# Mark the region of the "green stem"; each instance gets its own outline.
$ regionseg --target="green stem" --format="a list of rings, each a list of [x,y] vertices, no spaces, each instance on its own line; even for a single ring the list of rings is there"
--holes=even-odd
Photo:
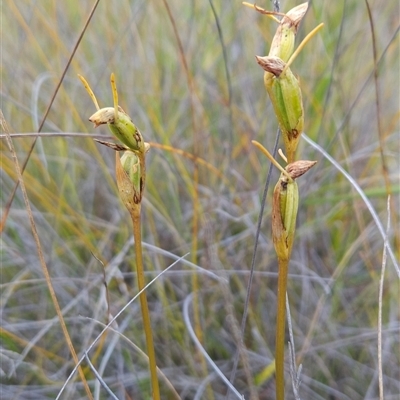
[[[276,350],[275,357],[276,379],[276,400],[284,400],[285,383],[284,378],[284,357],[285,335],[286,309],[286,302],[287,280],[289,259],[278,259],[279,267],[277,300],[277,311],[276,334]]]
[[[160,400],[160,396],[159,385],[157,375],[157,370],[156,361],[150,317],[147,300],[146,291],[144,291],[139,295],[147,347],[147,352],[149,359],[149,364],[151,379],[153,400]],[[145,286],[145,281],[143,265],[141,232],[141,205],[137,204],[132,211],[131,214],[133,225],[134,240],[135,244],[136,263],[138,287],[140,292]]]

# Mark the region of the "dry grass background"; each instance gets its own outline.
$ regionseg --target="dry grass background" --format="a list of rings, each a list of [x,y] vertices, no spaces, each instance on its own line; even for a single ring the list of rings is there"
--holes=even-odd
[[[223,35],[230,81],[226,77],[223,50],[209,1],[168,1],[183,47],[189,74],[185,72],[171,21],[162,1],[100,1],[41,132],[66,135],[39,138],[23,176],[49,271],[77,352],[82,355],[108,319],[102,265],[93,255],[105,262],[111,314],[115,315],[136,293],[129,217],[118,198],[114,178],[114,152],[92,141],[91,134],[110,135],[105,127],[95,131],[87,120],[95,108],[77,77],[78,72],[88,79],[102,107],[113,104],[108,75],[115,71],[121,102],[147,140],[192,153],[197,146],[198,155],[219,170],[220,176],[205,166],[199,166],[199,228],[193,233],[194,162],[168,150],[152,149],[147,159],[148,173],[144,204],[143,233],[148,279],[155,277],[178,257],[190,251],[196,235],[199,251],[193,256],[201,270],[184,263],[176,265],[148,289],[158,364],[183,399],[208,399],[210,392],[202,392],[204,380],[209,379],[214,399],[223,399],[227,388],[217,376],[203,373],[182,312],[183,305],[192,291],[192,274],[199,274],[201,322],[205,350],[228,377],[236,347],[227,316],[227,299],[221,282],[204,271],[229,278],[229,298],[238,322],[241,318],[260,205],[268,164],[249,143],[254,138],[272,150],[277,124],[262,82],[263,74],[253,55],[266,55],[275,27],[272,21],[235,1],[213,1]],[[364,202],[346,178],[311,145],[303,140],[299,150],[302,159],[317,159],[319,164],[300,181],[301,203],[288,287],[298,361],[303,364],[301,395],[303,399],[378,399],[378,297],[384,240]],[[390,245],[399,259],[399,4],[380,0],[371,3],[377,45],[381,130],[378,130],[371,29],[365,1],[345,0],[336,2],[314,2],[302,24],[298,41],[317,24],[324,21],[326,27],[310,42],[291,68],[300,77],[304,100],[306,133],[336,160],[357,182],[386,226],[388,194],[392,193]],[[1,389],[1,399],[55,399],[73,366],[43,276],[21,194],[18,190],[1,237]],[[36,131],[93,3],[88,1],[6,1],[1,2],[2,34],[1,107],[12,132],[26,135],[12,139],[22,164],[34,138],[28,134]],[[89,356],[119,399],[149,399],[149,383],[146,361],[124,337],[145,348],[138,302],[134,302],[118,320],[119,334],[110,331],[104,341]],[[270,199],[268,195],[255,265],[256,269],[244,342],[254,378],[273,361],[276,283],[276,261],[270,235]],[[385,399],[397,399],[400,391],[399,317],[399,279],[390,256],[387,262],[382,303],[383,375]],[[3,212],[17,177],[5,140],[1,140],[1,202]],[[260,400],[274,398],[274,380],[271,375],[256,385]],[[62,399],[86,398],[80,381],[69,382]],[[248,390],[241,364],[234,385],[247,398]],[[389,185],[385,184],[381,152],[387,167]],[[286,11],[298,3],[285,0],[280,6]],[[87,371],[88,381],[94,386],[95,377]],[[288,376],[287,399],[292,398]],[[110,398],[101,390],[99,398]],[[171,398],[164,386],[165,399]]]

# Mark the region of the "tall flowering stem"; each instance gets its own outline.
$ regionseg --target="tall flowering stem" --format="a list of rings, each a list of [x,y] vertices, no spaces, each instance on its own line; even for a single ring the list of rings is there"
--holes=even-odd
[[[315,165],[316,161],[296,161],[296,151],[304,125],[304,114],[302,94],[299,82],[289,67],[306,42],[324,25],[317,26],[305,39],[295,52],[294,47],[295,38],[299,25],[307,10],[309,3],[303,3],[284,14],[267,11],[255,5],[244,3],[259,12],[268,15],[277,21],[279,25],[272,41],[269,55],[264,57],[256,56],[257,63],[264,69],[264,84],[269,96],[282,134],[286,156],[284,156],[287,166],[283,169],[266,149],[259,142],[253,142],[271,161],[281,171],[281,175],[274,189],[272,208],[272,235],[275,251],[277,255],[279,271],[278,278],[277,307],[275,367],[276,383],[276,399],[281,400],[285,399],[284,356],[286,312],[286,299],[288,268],[292,251],[299,203],[299,194],[296,179],[302,175]],[[275,15],[282,16],[281,20],[276,20]]]
[[[111,74],[111,84],[114,102],[114,107],[99,108],[96,98],[89,85],[83,77],[79,76],[98,110],[89,119],[97,127],[106,123],[113,134],[122,144],[99,141],[101,143],[116,150],[116,177],[120,198],[129,212],[132,220],[136,261],[137,282],[139,291],[143,290],[145,286],[142,249],[141,224],[141,204],[146,178],[146,172],[145,157],[150,145],[144,141],[141,134],[128,115],[118,104],[118,96],[114,74]],[[152,388],[152,400],[160,400],[160,394],[152,330],[146,292],[144,291],[139,295],[147,348]],[[123,156],[119,155],[119,151],[124,151]]]

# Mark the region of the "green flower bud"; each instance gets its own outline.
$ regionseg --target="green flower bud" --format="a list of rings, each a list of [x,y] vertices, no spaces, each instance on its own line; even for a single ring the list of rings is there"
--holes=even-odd
[[[286,62],[288,61],[294,49],[295,39],[295,34],[291,28],[286,25],[280,24],[272,41],[269,56],[279,57],[281,59]]]
[[[308,8],[308,4],[307,2],[295,7],[286,13],[281,20],[273,39],[270,50],[269,56],[273,56],[278,57],[285,62],[287,62],[292,54],[294,49],[295,39],[296,34],[300,23],[306,12]]]
[[[125,151],[120,159],[119,153],[116,153],[116,172],[117,184],[121,199],[129,211],[138,206],[141,202],[144,185],[144,172],[140,160],[140,155],[131,151]]]
[[[257,61],[262,68],[266,71],[264,75],[264,83],[272,103],[282,134],[289,163],[294,161],[295,154],[297,147],[304,125],[304,115],[301,91],[299,83],[289,67],[284,70],[285,64],[280,58],[271,56],[263,57],[256,56]]]
[[[255,4],[244,2],[243,4],[252,8],[253,8],[260,13],[267,15],[279,23],[279,25],[272,41],[269,55],[281,58],[283,61],[287,62],[292,54],[294,49],[295,37],[300,23],[308,8],[308,2],[296,6],[285,14],[265,10]],[[282,19],[280,21],[273,15],[281,15]]]
[[[121,164],[124,170],[128,176],[134,188],[134,192],[141,193],[141,172],[140,161],[138,155],[131,151],[127,151],[123,153],[121,159],[120,157]]]
[[[306,172],[316,164],[316,161],[308,161],[300,160],[287,165],[285,169],[287,174],[282,173],[279,180],[274,189],[272,211],[272,233],[275,250],[279,259],[284,260],[289,260],[293,244],[299,200],[298,186],[295,180]]]
[[[282,174],[274,189],[272,211],[272,233],[275,250],[279,259],[284,260],[289,260],[292,248],[298,207],[298,200],[299,196],[297,183],[294,181],[288,181],[286,175]]]
[[[144,153],[145,150],[143,138],[140,132],[133,123],[129,116],[124,112],[122,108],[118,106],[118,111],[117,116],[114,108],[110,107],[103,108],[99,110],[90,117],[89,120],[94,123],[95,127],[106,123],[114,136],[132,150]]]

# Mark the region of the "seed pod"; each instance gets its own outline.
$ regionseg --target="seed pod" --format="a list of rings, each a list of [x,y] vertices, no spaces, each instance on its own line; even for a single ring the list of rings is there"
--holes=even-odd
[[[118,106],[117,118],[116,119],[115,109],[111,107],[102,108],[92,115],[89,119],[97,127],[103,124],[107,124],[113,135],[132,150],[144,153],[145,150],[143,138],[140,132],[133,123],[129,116],[124,112],[122,108]]]
[[[257,61],[262,68],[266,71],[264,75],[264,83],[272,103],[284,140],[285,148],[289,163],[294,161],[295,154],[297,147],[304,125],[304,115],[301,91],[300,86],[298,81],[289,68],[283,72],[285,64],[280,58],[271,56],[263,57],[256,56]]]

